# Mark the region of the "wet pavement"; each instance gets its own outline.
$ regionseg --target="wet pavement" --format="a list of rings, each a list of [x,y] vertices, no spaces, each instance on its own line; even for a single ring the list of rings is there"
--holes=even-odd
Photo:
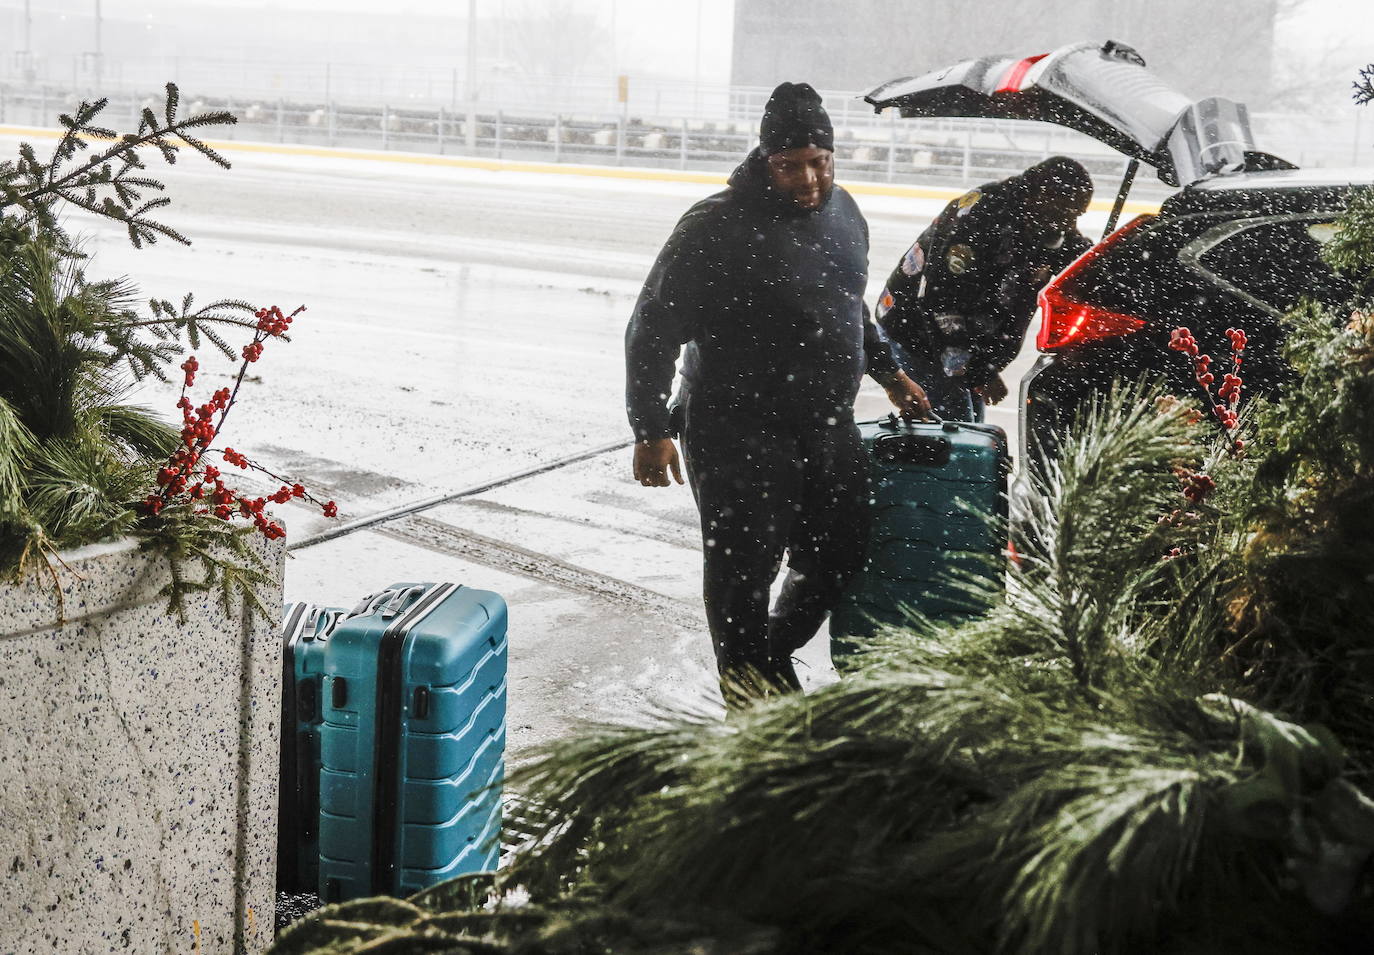
[[[622,335],[641,280],[678,216],[712,186],[407,166],[389,162],[239,154],[228,173],[190,157],[168,179],[175,205],[164,219],[196,240],[191,248],[132,249],[119,231],[83,216],[68,223],[86,236],[92,276],[130,274],[146,296],[244,299],[254,304],[307,305],[288,343],[269,342],[230,419],[222,442],[338,501],[343,520],[450,492],[629,436],[623,410]],[[630,479],[627,448],[293,553],[286,577],[286,599],[350,605],[363,594],[401,580],[449,580],[502,593],[510,605],[510,756],[516,762],[587,720],[624,719],[651,706],[717,697],[700,599],[700,554],[695,511],[687,488],[647,489]],[[873,234],[871,302],[893,264],[942,205],[938,200],[859,196]],[[202,349],[199,386],[206,394],[230,380],[230,360]],[[822,637],[803,650],[803,682],[834,680]],[[152,382],[136,390],[134,399],[172,415],[179,388]],[[327,525],[319,515],[290,504],[280,509],[297,540]],[[860,414],[883,415],[887,400],[869,381],[859,402]],[[1006,405],[990,417],[1011,431],[1015,415]],[[1030,356],[1025,353],[1007,379],[1011,389]]]

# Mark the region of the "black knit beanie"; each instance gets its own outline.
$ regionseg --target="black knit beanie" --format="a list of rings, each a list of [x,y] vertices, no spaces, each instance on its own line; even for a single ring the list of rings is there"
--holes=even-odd
[[[811,146],[829,150],[834,148],[833,127],[819,95],[809,84],[785,82],[776,87],[765,106],[759,133],[760,145],[765,155],[789,149]]]
[[[1021,176],[1026,184],[1042,190],[1054,190],[1064,197],[1066,203],[1092,195],[1094,186],[1091,176],[1083,165],[1074,159],[1063,156],[1053,156],[1042,161],[1026,170]]]

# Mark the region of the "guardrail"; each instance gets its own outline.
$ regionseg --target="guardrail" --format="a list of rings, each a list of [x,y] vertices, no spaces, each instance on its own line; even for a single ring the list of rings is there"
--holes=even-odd
[[[708,119],[620,112],[546,112],[531,108],[508,110],[493,106],[455,109],[450,106],[379,105],[281,97],[277,99],[200,96],[184,99],[184,110],[227,109],[239,117],[239,125],[216,132],[220,138],[560,162],[661,167],[719,171],[733,166],[756,142],[757,119]],[[836,123],[836,155],[845,177],[873,181],[967,185],[1009,176],[1052,154],[1066,154],[1081,160],[1104,186],[1114,186],[1124,167],[1125,157],[1088,137],[1051,124],[957,119],[910,120],[846,109],[831,111]],[[0,123],[53,126],[58,113],[74,109],[82,97],[63,89],[0,83]],[[161,108],[162,95],[115,92],[105,115],[107,124],[136,123],[142,108]],[[1320,136],[1320,121],[1297,119],[1315,128],[1304,129],[1309,153]],[[1137,188],[1144,194],[1163,194],[1163,185],[1142,176]],[[1274,117],[1259,117],[1261,129],[1275,127]]]
[[[757,120],[712,120],[631,115],[627,111],[559,114],[484,108],[472,110],[361,105],[327,102],[204,97],[183,101],[183,110],[229,109],[240,119],[237,126],[215,131],[218,138],[567,162],[720,170],[731,167],[756,143]],[[1058,152],[1076,156],[1105,181],[1120,173],[1125,160],[1113,151],[1071,131],[1043,124],[958,120],[901,120],[893,115],[852,117],[849,124],[836,127],[836,152],[846,177],[879,181],[973,183],[1010,175],[1043,158]],[[57,114],[74,110],[81,97],[59,89],[26,89],[0,84],[0,123],[54,127]],[[104,115],[106,124],[136,123],[142,108],[161,108],[161,96],[115,93]]]

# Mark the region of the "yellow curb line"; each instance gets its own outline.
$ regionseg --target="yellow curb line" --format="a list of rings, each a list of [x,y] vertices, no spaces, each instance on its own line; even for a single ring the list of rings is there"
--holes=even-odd
[[[502,172],[520,172],[646,181],[691,183],[725,185],[727,175],[716,173],[490,159],[299,145],[206,140],[207,144],[217,151],[357,160]],[[889,197],[949,200],[964,194],[968,190],[951,188],[877,184],[863,181],[841,181],[844,188],[853,194]],[[0,135],[25,136],[54,139],[61,135],[61,131],[43,128],[0,126]],[[1144,202],[1126,202],[1123,211],[1130,214],[1158,213],[1160,204]],[[1110,211],[1112,204],[1109,200],[1092,200],[1090,208],[1097,211]]]

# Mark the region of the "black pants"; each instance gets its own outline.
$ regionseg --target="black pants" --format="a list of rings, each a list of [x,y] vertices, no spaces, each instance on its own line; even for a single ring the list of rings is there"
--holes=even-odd
[[[718,410],[689,399],[682,442],[691,485],[699,507],[704,545],[703,591],[707,617],[727,702],[733,705],[775,689],[799,689],[790,654],[812,639],[851,578],[862,566],[868,539],[868,468],[858,430],[850,413],[813,419],[741,408]],[[788,571],[775,606],[769,611],[770,588],[787,553]]]

